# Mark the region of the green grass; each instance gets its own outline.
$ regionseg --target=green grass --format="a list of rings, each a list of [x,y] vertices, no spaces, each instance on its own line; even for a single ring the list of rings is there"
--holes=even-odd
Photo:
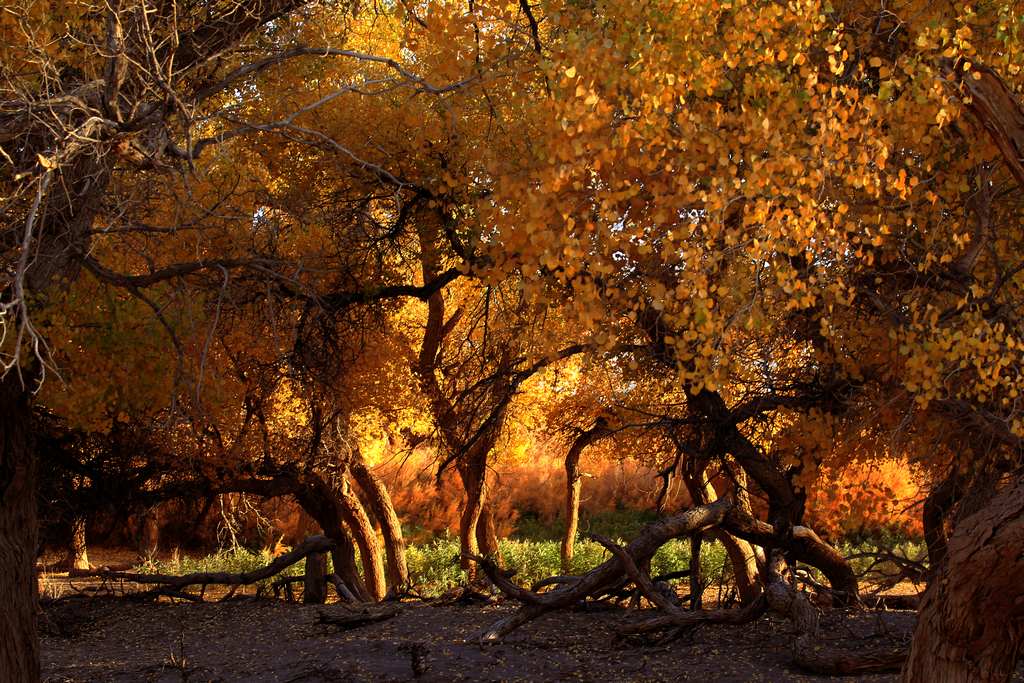
[[[560,550],[561,530],[558,525],[543,525],[537,520],[524,519],[511,537],[500,541],[500,548],[507,569],[515,572],[514,581],[527,587],[542,579],[561,573]],[[418,541],[407,546],[407,560],[411,581],[417,593],[425,597],[437,596],[466,583],[466,575],[459,565],[459,543],[456,537],[446,533],[439,536],[416,535]],[[239,573],[263,567],[273,559],[267,552],[255,552],[242,548],[231,548],[203,557],[182,556],[169,560],[154,560],[140,567],[139,571],[154,573],[180,574],[217,571]],[[598,515],[586,521],[583,533],[598,533],[623,543],[637,535],[642,527],[655,518],[651,514],[623,511]],[[886,551],[912,558],[922,558],[924,550],[923,542],[893,537],[840,543],[837,550],[846,557],[865,552]],[[689,539],[672,539],[659,549],[652,560],[651,575],[655,576],[686,570],[690,567]],[[710,585],[731,581],[731,568],[724,547],[715,540],[703,544],[702,563],[705,582]],[[571,573],[577,575],[593,569],[609,557],[605,549],[594,541],[582,537],[577,540]],[[850,561],[854,571],[860,573],[872,562],[871,558],[857,558]],[[304,565],[300,562],[284,570],[283,575],[295,576],[303,573]],[[268,587],[273,578],[259,583]]]
[[[411,579],[418,593],[426,597],[438,595],[465,583],[465,573],[459,568],[459,544],[457,538],[446,534],[424,544],[410,546],[407,550],[407,561]],[[521,585],[528,586],[542,579],[561,573],[560,540],[527,540],[511,538],[500,540],[500,548],[507,570],[515,571],[514,580]],[[657,575],[688,569],[690,564],[689,542],[685,539],[671,541],[658,550],[652,561],[652,574]],[[608,558],[608,552],[596,542],[586,539],[581,539],[576,542],[571,574],[581,574],[597,566]],[[723,546],[716,542],[704,544],[702,560],[706,580],[714,583],[725,577],[730,572]]]
[[[262,568],[275,559],[266,551],[255,552],[242,547],[234,547],[220,550],[213,554],[200,557],[176,554],[165,560],[153,559],[139,566],[136,570],[141,573],[181,575],[194,573],[209,572],[243,573]],[[288,567],[277,575],[253,584],[261,588],[269,588],[272,582],[282,576],[298,576],[304,572],[304,562],[299,562]]]

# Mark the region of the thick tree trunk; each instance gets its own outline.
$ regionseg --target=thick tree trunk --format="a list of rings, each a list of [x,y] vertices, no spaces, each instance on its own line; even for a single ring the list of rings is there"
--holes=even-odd
[[[751,544],[744,540],[736,537],[721,529],[712,529],[709,534],[723,544],[729,558],[741,604],[746,605],[753,603],[762,594],[761,583],[758,578],[759,574],[756,549]]]
[[[726,550],[732,567],[737,589],[742,604],[748,605],[759,598],[762,593],[761,584],[758,578],[757,556],[754,547],[747,541],[736,537],[721,528],[714,528],[708,534],[720,541]],[[717,493],[710,481],[705,481],[703,471],[698,474],[689,473],[684,470],[682,478],[692,500],[697,504],[707,504],[717,499]],[[734,493],[735,506],[746,514],[750,513],[749,494],[746,490],[746,478],[741,469],[733,473],[737,489]],[[694,579],[691,573],[691,592]]]
[[[831,546],[826,543],[811,529],[801,526],[793,526],[788,538],[781,537],[781,546],[790,553],[793,559],[805,563],[822,571],[833,591],[833,601],[838,606],[858,603],[860,599],[857,578],[848,562]],[[735,507],[726,514],[722,527],[735,536],[756,545],[767,547],[780,544],[780,537],[773,526]]]
[[[483,511],[486,493],[485,479],[486,471],[486,460],[479,457],[465,459],[458,464],[458,469],[466,495],[466,500],[461,514],[459,531],[460,539],[460,549],[462,554],[461,565],[468,575],[471,581],[476,579],[476,564],[467,558],[471,555],[480,555],[480,549],[477,534],[477,528]]]
[[[370,597],[360,576],[356,560],[355,547],[346,531],[339,525],[332,530],[324,529],[324,534],[337,542],[337,547],[331,552],[331,556],[334,572],[339,578],[354,594],[357,599],[364,601],[369,601]]]
[[[341,513],[346,524],[350,530],[359,549],[365,585],[372,599],[377,602],[383,599],[387,591],[385,576],[384,565],[376,532],[359,499],[345,482],[340,498]]]
[[[496,526],[493,511],[493,507],[490,503],[485,502],[476,530],[478,545],[484,556],[492,557],[499,566],[503,566]]]
[[[369,601],[373,598],[360,576],[355,559],[355,549],[350,535],[345,527],[339,502],[328,485],[319,478],[311,479],[294,483],[294,495],[301,506],[320,526],[326,536],[336,542],[337,546],[331,553],[334,571],[361,601]]]
[[[373,513],[380,525],[384,543],[387,563],[387,578],[392,587],[403,587],[409,582],[405,544],[400,521],[384,482],[368,467],[360,453],[355,451],[351,468],[353,476],[363,493]]]
[[[909,657],[901,677],[904,683],[1002,682],[1011,680],[1019,651],[1024,642],[1024,535],[1024,479],[1019,479],[1013,486],[996,495],[985,508],[960,522],[949,540],[945,564],[938,568],[924,595]]]
[[[30,439],[30,393],[23,388],[16,373],[12,372],[0,379],[0,678],[6,683],[33,683],[39,680],[40,672],[38,641],[36,626],[36,585],[35,564],[37,544],[36,495],[36,462]]]
[[[79,570],[86,570],[90,569],[90,564],[87,550],[86,527],[86,521],[84,517],[76,516],[72,521],[70,538],[65,563],[70,571]]]
[[[326,556],[322,553],[311,553],[305,557],[303,603],[308,604],[324,604],[326,600]]]

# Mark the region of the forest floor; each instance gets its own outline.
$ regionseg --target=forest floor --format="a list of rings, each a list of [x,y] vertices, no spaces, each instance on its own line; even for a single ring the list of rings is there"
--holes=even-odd
[[[45,682],[155,681],[164,682],[249,681],[302,682],[331,681],[569,681],[811,681],[829,680],[797,671],[789,662],[794,633],[787,622],[768,617],[746,626],[706,625],[665,644],[637,643],[616,638],[616,628],[639,614],[615,608],[570,611],[549,615],[523,627],[498,644],[481,646],[477,637],[484,628],[514,608],[510,605],[475,605],[403,603],[398,617],[345,632],[318,623],[318,611],[344,612],[343,605],[306,606],[250,597],[219,603],[142,603],[123,598],[74,596],[54,603],[45,610],[42,641]],[[897,611],[848,613],[828,611],[821,631],[836,644],[856,648],[878,642],[879,632],[889,641],[908,638],[914,623],[914,613]],[[897,680],[894,675],[842,679],[872,681]]]

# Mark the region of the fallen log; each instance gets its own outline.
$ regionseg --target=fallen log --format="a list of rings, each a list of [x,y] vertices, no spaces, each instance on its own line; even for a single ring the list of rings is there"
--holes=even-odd
[[[311,536],[290,551],[281,555],[262,568],[240,573],[216,572],[200,572],[183,575],[174,575],[103,571],[98,572],[94,575],[107,580],[118,580],[141,584],[162,586],[161,590],[171,590],[179,592],[190,586],[224,585],[235,586],[250,585],[273,576],[302,560],[310,554],[327,552],[335,547],[335,541],[323,536]]]
[[[684,610],[660,589],[657,582],[653,580],[640,568],[626,549],[599,535],[592,534],[591,538],[607,549],[620,560],[627,575],[633,582],[644,597],[666,614],[618,629],[621,634],[639,634],[674,627],[683,627],[694,626],[704,623],[720,623],[741,624],[756,620],[766,611],[766,601],[761,595],[748,606],[741,609]]]
[[[609,587],[621,583],[627,576],[621,558],[614,556],[589,572],[580,576],[579,580],[540,594],[517,585],[491,561],[484,557],[472,556],[468,558],[479,563],[488,578],[503,594],[524,604],[519,611],[496,622],[481,635],[481,642],[496,641],[528,622],[552,610],[567,607],[595,594],[604,593]],[[672,538],[696,532],[721,523],[726,513],[733,506],[730,500],[723,498],[708,505],[696,507],[665,518],[647,526],[625,549],[636,564],[645,564],[663,544]]]
[[[373,610],[368,608],[355,612],[351,611],[343,612],[330,612],[325,609],[318,610],[318,623],[333,626],[341,630],[350,630],[396,617],[402,610],[397,607]]]

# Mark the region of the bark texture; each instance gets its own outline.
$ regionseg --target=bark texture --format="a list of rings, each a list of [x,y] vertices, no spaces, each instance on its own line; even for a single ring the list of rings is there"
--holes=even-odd
[[[303,600],[304,604],[324,604],[326,600],[326,556],[322,553],[316,552],[306,555],[303,581],[304,585]]]
[[[582,479],[582,475],[579,468],[579,462],[584,449],[608,434],[607,421],[602,417],[597,419],[593,427],[577,435],[565,458],[566,486],[566,501],[565,505],[566,527],[561,546],[561,569],[564,574],[571,574],[571,566],[574,555],[575,541],[578,532]]]
[[[339,500],[342,517],[350,530],[358,547],[363,567],[363,580],[370,598],[378,602],[386,595],[386,584],[384,566],[376,532],[359,499],[345,481]]]
[[[27,683],[39,680],[40,670],[36,620],[35,558],[37,545],[36,498],[36,463],[30,438],[30,393],[23,388],[17,374],[12,372],[0,379],[0,677],[6,683]]]
[[[354,455],[351,470],[353,477],[361,489],[381,528],[387,564],[387,578],[392,587],[401,587],[407,585],[409,578],[406,557],[406,549],[400,521],[384,482],[367,466],[361,454],[357,451]]]
[[[925,593],[909,656],[902,675],[903,683],[952,683],[1010,681],[1013,674],[1017,657],[1024,639],[1024,489],[1024,479],[1018,479],[1013,485],[995,496],[986,507],[960,522],[949,540],[945,565],[939,568]]]
[[[72,523],[71,533],[66,560],[66,565],[70,571],[79,570],[90,570],[90,565],[87,548],[86,527],[86,520],[82,517],[75,517]]]

